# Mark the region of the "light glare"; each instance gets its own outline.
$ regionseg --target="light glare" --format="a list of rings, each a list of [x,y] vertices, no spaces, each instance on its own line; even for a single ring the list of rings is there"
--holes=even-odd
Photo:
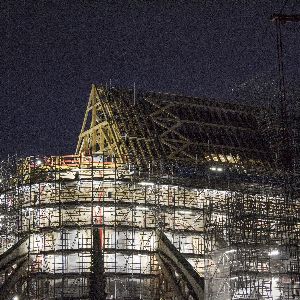
[[[226,254],[231,253],[233,253],[237,251],[238,250],[232,249],[230,250],[229,250],[225,252]]]
[[[269,256],[275,256],[279,255],[279,251],[276,249],[272,250],[270,253],[269,251]]]
[[[144,211],[148,211],[150,209],[147,207],[138,206],[137,205],[136,210]]]
[[[223,170],[223,168],[221,167],[212,166],[211,168],[210,166],[210,170],[213,171],[222,172]]]
[[[41,160],[37,160],[36,163],[36,165],[41,165],[42,163],[42,161]]]
[[[144,186],[152,186],[155,184],[152,182],[140,182],[137,184]]]

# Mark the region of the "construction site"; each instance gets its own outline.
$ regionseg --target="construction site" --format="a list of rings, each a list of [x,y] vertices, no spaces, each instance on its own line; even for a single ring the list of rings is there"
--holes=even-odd
[[[60,156],[35,156],[23,158],[12,156],[0,163],[0,300],[54,300],[59,299],[128,300],[300,300],[300,103],[287,100],[283,69],[280,24],[291,21],[299,21],[300,17],[278,15],[273,18],[277,23],[278,60],[280,77],[279,99],[270,105],[258,106],[170,94],[118,88],[107,85],[92,85],[75,154]]]
[[[18,158],[13,156],[1,163],[1,238],[0,249],[1,299],[193,299],[223,300],[228,299],[252,299],[285,300],[300,299],[300,266],[299,163],[299,129],[282,126],[273,110],[168,94],[150,93],[93,85],[78,142],[76,154],[67,156]]]

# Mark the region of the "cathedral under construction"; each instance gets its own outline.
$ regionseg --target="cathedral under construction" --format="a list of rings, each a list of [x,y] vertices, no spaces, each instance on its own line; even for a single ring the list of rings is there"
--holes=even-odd
[[[91,91],[75,155],[21,158],[11,157],[0,164],[0,299],[7,300],[101,299],[126,300],[291,300],[300,299],[300,253],[299,150],[300,140],[297,116],[290,112],[284,115],[274,109],[242,105],[186,96],[130,90],[93,85]]]

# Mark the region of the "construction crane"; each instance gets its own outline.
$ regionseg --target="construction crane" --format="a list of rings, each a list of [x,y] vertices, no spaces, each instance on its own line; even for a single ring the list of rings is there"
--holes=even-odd
[[[283,25],[289,22],[300,22],[300,14],[294,14],[290,15],[282,14],[275,14],[270,18],[276,25],[277,47],[278,68],[279,74],[279,103],[278,107],[279,125],[279,134],[281,142],[278,146],[279,153],[279,162],[282,168],[286,170],[286,173],[292,174],[294,168],[293,164],[294,164],[293,160],[294,156],[292,152],[293,150],[293,138],[291,135],[292,130],[291,113],[295,113],[289,109],[289,104],[287,99],[286,90],[286,81],[284,71],[284,53],[282,33],[282,25]]]

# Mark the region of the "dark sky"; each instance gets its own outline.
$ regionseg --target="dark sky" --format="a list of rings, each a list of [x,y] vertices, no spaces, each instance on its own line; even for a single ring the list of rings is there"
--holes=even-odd
[[[233,97],[232,91],[255,78],[266,80],[276,74],[276,34],[275,26],[270,20],[270,16],[283,8],[283,13],[300,13],[299,0],[269,1],[260,0],[154,1],[117,1],[9,0],[1,0],[0,5],[1,12],[0,19],[1,26],[0,47],[0,157],[16,153],[22,155],[74,153],[77,140],[92,83],[106,83],[111,79],[112,85],[132,88],[134,81],[138,89],[170,92],[223,99],[229,99]],[[283,32],[285,45],[286,65],[287,72],[296,73],[300,62],[299,24],[286,24]]]

